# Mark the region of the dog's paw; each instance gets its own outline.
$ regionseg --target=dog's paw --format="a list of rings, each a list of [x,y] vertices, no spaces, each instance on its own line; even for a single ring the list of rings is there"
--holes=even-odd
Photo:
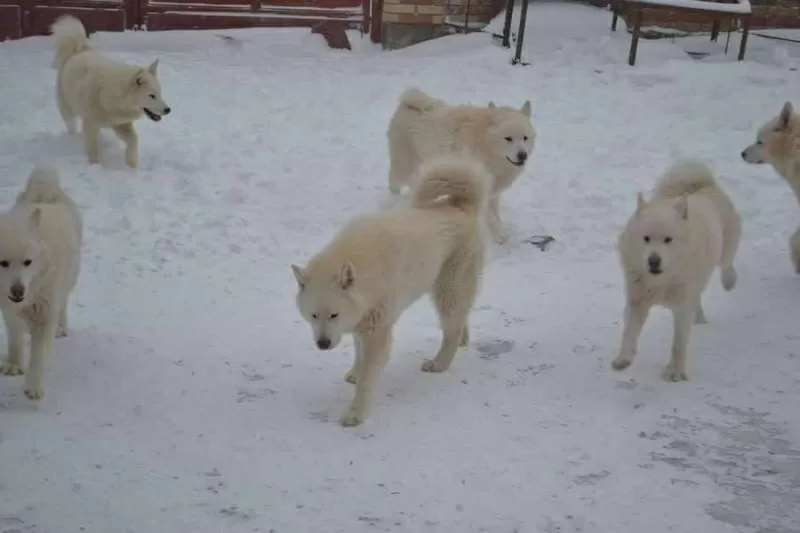
[[[355,372],[351,370],[346,373],[344,377],[344,381],[348,383],[355,384],[357,383],[357,376]]]
[[[68,329],[63,327],[59,326],[56,331],[55,337],[57,338],[61,338],[68,337]]]
[[[31,400],[39,400],[43,398],[44,394],[44,390],[42,386],[38,385],[26,384],[24,391],[27,398]]]
[[[19,364],[6,361],[0,364],[0,374],[8,376],[13,376],[24,375],[24,370]]]
[[[421,369],[423,372],[438,373],[444,372],[448,368],[441,363],[434,360],[427,360],[422,364]]]
[[[663,379],[669,382],[678,382],[688,380],[685,370],[679,369],[671,364],[666,366],[662,374]]]
[[[363,416],[358,414],[351,406],[340,418],[340,424],[345,427],[350,427],[360,425],[364,421]]]
[[[732,266],[728,266],[721,271],[721,282],[724,290],[728,292],[734,289],[736,285],[738,277],[735,268]]]
[[[631,358],[621,355],[612,361],[611,365],[613,369],[617,371],[621,371],[629,367],[632,361]]]
[[[510,235],[504,230],[498,230],[494,235],[494,240],[497,245],[502,245],[508,242]]]
[[[132,169],[136,169],[138,166],[138,159],[129,157],[127,158],[126,159],[126,163],[128,167]]]

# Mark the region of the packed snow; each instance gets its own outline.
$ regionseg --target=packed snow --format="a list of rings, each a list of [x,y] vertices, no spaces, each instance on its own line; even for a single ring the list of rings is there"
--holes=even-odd
[[[71,304],[71,337],[57,340],[45,376],[45,398],[37,404],[24,398],[21,378],[0,378],[0,531],[7,533],[427,532],[544,533],[797,533],[800,529],[800,280],[790,266],[786,241],[800,221],[797,201],[772,168],[746,165],[738,156],[761,124],[799,94],[800,46],[752,36],[745,62],[706,37],[641,42],[636,68],[626,64],[629,33],[609,33],[610,12],[584,5],[534,2],[530,9],[522,67],[487,33],[453,36],[388,53],[353,32],[354,51],[329,51],[321,37],[300,29],[94,34],[95,46],[115,57],[144,65],[159,56],[161,81],[173,114],[159,123],[139,121],[141,169],[126,169],[121,142],[106,131],[102,165],[87,165],[80,138],[68,138],[53,101],[52,39],[39,37],[0,44],[0,170],[3,206],[10,205],[36,162],[53,163],[86,217],[82,272]],[[370,420],[355,429],[337,423],[354,390],[343,378],[352,361],[351,341],[330,352],[319,352],[295,308],[291,263],[304,264],[350,216],[391,207],[385,128],[402,90],[412,85],[452,102],[533,104],[538,146],[525,174],[504,197],[502,212],[513,238],[505,246],[492,246],[483,286],[471,320],[473,341],[444,375],[423,374],[418,367],[438,348],[440,336],[431,303],[421,300],[404,315]],[[609,367],[618,349],[624,296],[614,240],[637,201],[674,157],[699,156],[713,165],[744,219],[744,236],[738,259],[739,287],[725,294],[716,276],[704,297],[709,323],[691,333],[688,382],[669,384],[659,377],[670,351],[672,321],[666,310],[650,315],[634,366],[620,374]],[[536,234],[556,237],[544,252],[524,241]],[[685,52],[695,44],[711,55],[697,62]]]

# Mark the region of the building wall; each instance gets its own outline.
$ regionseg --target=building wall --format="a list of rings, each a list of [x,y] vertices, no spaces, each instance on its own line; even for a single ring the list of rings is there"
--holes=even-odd
[[[452,26],[464,26],[468,10],[468,22],[470,27],[480,27],[486,24],[504,8],[505,4],[504,0],[470,0],[467,7],[468,0],[383,0],[380,42],[387,48],[399,48],[451,33]]]

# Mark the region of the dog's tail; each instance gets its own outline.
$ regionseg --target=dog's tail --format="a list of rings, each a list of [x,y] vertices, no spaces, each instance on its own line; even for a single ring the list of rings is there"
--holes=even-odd
[[[696,193],[707,188],[714,188],[718,186],[711,168],[701,160],[692,158],[680,159],[670,166],[658,182],[655,188],[655,196],[670,199]]]
[[[417,170],[418,174],[417,178],[411,181],[417,184],[413,192],[412,206],[426,208],[448,205],[475,215],[484,208],[494,178],[481,162],[468,154],[451,154],[432,158],[422,163]],[[446,196],[446,200],[441,199]]]
[[[18,195],[16,203],[18,205],[25,204],[29,205],[36,204],[61,204],[72,203],[72,201],[66,193],[61,187],[58,173],[55,169],[48,167],[36,167],[32,172],[29,178],[25,189]]]
[[[418,89],[411,88],[404,91],[400,97],[399,103],[399,107],[404,108],[419,113],[423,113],[439,107],[443,107],[447,105],[444,101],[438,99],[430,96]]]
[[[52,68],[59,69],[73,56],[91,48],[85,28],[79,19],[71,15],[62,15],[52,24],[50,29],[56,40],[56,53],[52,64]]]

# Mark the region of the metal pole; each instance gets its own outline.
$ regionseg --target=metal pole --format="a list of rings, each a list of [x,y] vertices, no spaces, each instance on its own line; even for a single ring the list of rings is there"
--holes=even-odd
[[[514,8],[514,0],[507,0],[505,17],[502,38],[502,46],[505,48],[510,48],[510,29],[512,21]]]
[[[527,12],[529,0],[521,0],[522,2],[519,25],[518,34],[517,33],[516,52],[514,57],[512,60],[512,66],[521,63],[521,57],[525,31]]]

